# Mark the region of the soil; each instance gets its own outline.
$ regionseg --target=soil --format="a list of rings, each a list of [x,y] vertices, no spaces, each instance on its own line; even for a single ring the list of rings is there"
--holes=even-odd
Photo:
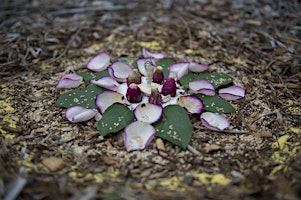
[[[301,3],[295,0],[283,1],[254,0],[250,1],[236,0],[231,1],[205,0],[156,0],[146,1],[104,0],[100,1],[68,0],[64,1],[56,0],[3,0],[0,9],[0,87],[1,91],[0,104],[0,198],[7,199],[191,199],[301,199],[301,128],[300,124],[301,108],[300,102],[301,58]],[[65,91],[55,89],[57,81],[64,73],[86,71],[85,66],[88,59],[98,51],[104,51],[115,56],[125,55],[136,58],[141,57],[141,50],[143,46],[153,51],[161,51],[178,61],[193,61],[211,64],[210,70],[230,75],[235,78],[235,83],[244,86],[247,91],[246,98],[231,102],[238,111],[228,116],[231,120],[231,128],[221,133],[211,131],[203,127],[196,116],[190,116],[194,126],[193,138],[187,150],[183,150],[165,141],[156,138],[145,150],[129,153],[125,151],[121,134],[104,137],[99,136],[94,120],[83,123],[72,124],[64,118],[64,109],[55,107],[56,98]]]

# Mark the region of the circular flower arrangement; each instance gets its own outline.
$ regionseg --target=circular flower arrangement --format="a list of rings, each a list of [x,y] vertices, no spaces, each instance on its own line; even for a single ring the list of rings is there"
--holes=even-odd
[[[231,125],[224,114],[236,111],[228,101],[239,99],[245,97],[245,88],[233,85],[233,78],[225,74],[213,73],[202,73],[209,69],[209,65],[192,62],[176,62],[172,59],[166,58],[164,53],[152,52],[143,47],[142,51],[143,57],[136,60],[126,57],[112,59],[107,53],[101,52],[89,59],[86,66],[90,71],[77,74],[67,74],[61,77],[56,87],[57,89],[66,88],[75,88],[82,84],[83,80],[87,83],[87,87],[83,89],[73,90],[63,94],[57,99],[56,106],[67,108],[65,115],[70,122],[83,122],[95,118],[99,132],[103,136],[123,130],[125,147],[128,152],[142,150],[150,143],[154,136],[160,137],[180,147],[185,149],[191,140],[193,129],[189,115],[199,115],[203,125],[209,129],[216,131],[222,131]]]

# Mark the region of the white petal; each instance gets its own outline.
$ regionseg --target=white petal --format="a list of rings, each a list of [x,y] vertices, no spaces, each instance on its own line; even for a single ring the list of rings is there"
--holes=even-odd
[[[109,65],[110,61],[110,57],[107,53],[103,52],[101,52],[95,55],[91,58],[89,60],[87,63],[86,67],[91,70],[97,72],[105,70]]]
[[[202,101],[202,100],[195,96],[189,95],[185,96],[180,96],[178,99],[178,104],[183,107],[186,108],[187,111],[192,114],[194,113],[199,114],[203,111],[204,105]]]
[[[96,109],[88,109],[81,106],[72,106],[67,109],[65,114],[67,119],[71,122],[75,123],[76,122],[81,122],[90,120],[92,118],[98,113]]]
[[[210,66],[209,64],[201,64],[194,62],[190,62],[189,67],[189,71],[199,73],[207,70]]]
[[[125,100],[124,95],[121,94],[117,92],[107,90],[97,95],[96,98],[95,103],[101,112],[103,114],[108,107],[115,103],[125,103]]]
[[[222,89],[219,90],[219,95],[223,98],[227,100],[234,100],[242,98],[245,96],[245,89],[239,86],[230,86],[230,87]]]
[[[135,121],[127,126],[124,131],[124,142],[126,150],[129,152],[136,150],[142,150],[150,143],[154,136],[156,131],[155,132],[155,128],[151,125],[145,122],[137,121]]]
[[[156,64],[152,58],[150,57],[148,58],[141,58],[136,60],[136,61],[138,68],[139,71],[143,76],[147,76],[147,73],[145,67],[145,62],[149,61],[150,62],[151,62],[154,67],[154,72],[155,70],[155,68]]]
[[[161,52],[151,52],[145,48],[143,46],[142,51],[144,59],[145,58],[152,57],[156,59],[161,59],[165,57],[166,56],[165,53]]]
[[[228,128],[230,124],[226,117],[224,115],[215,113],[207,112],[203,112],[200,117],[203,124],[203,125],[212,130],[218,131],[222,131],[227,128]]]
[[[114,78],[118,81],[123,82],[125,82],[127,77],[132,73],[133,69],[132,67],[122,62],[118,61],[116,62],[114,62],[108,69],[110,76]]]
[[[77,87],[82,83],[83,77],[79,75],[75,74],[66,74],[62,76],[58,83],[56,87],[57,89],[66,88],[75,88]]]
[[[160,120],[162,116],[162,112],[163,110],[161,105],[157,105],[148,103],[142,103],[138,105],[134,111],[135,118],[139,121],[147,122],[147,123],[151,124],[156,122]]]
[[[169,70],[169,77],[174,77],[176,81],[180,79],[181,79],[181,77],[185,75],[186,73],[187,75],[189,64],[189,62],[180,62],[176,63],[172,63],[174,64],[170,65]]]
[[[120,84],[113,78],[111,77],[103,77],[96,81],[94,80],[89,81],[91,82],[91,83],[99,86],[113,91],[117,91]]]
[[[215,91],[214,87],[212,83],[206,80],[196,80],[198,81],[193,81],[189,83],[189,87],[192,92],[197,93],[201,93],[207,95],[213,96],[215,95]]]

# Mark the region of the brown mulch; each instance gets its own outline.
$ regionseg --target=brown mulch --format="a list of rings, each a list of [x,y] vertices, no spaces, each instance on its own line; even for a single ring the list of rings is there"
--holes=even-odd
[[[0,90],[0,199],[294,199],[301,199],[301,128],[300,124],[301,62],[301,5],[297,0],[283,1],[269,1],[265,0],[243,1],[193,0],[189,1],[173,0],[130,1],[116,0],[89,1],[31,0],[3,0],[0,9]],[[212,64],[210,70],[228,74],[235,78],[235,82],[245,87],[248,93],[244,99],[232,102],[237,109],[236,113],[229,115],[232,124],[229,130],[222,133],[206,130],[195,116],[191,117],[194,127],[193,138],[188,149],[184,151],[165,141],[155,140],[144,151],[128,153],[124,150],[121,133],[103,138],[99,134],[93,120],[86,123],[72,124],[64,118],[64,109],[55,107],[55,101],[62,92],[54,89],[57,82],[64,73],[85,71],[85,62],[98,51],[105,51],[115,56],[127,55],[135,58],[140,57],[142,45],[154,51],[163,51],[178,61],[186,60]]]

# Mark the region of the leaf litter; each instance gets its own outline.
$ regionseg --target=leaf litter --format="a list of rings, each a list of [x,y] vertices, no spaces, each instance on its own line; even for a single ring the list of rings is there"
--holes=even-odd
[[[153,1],[146,5],[143,1],[134,1],[125,5],[116,0],[112,1],[92,1],[83,3],[70,1],[46,1],[45,6],[36,1],[4,1],[1,14],[0,76],[1,93],[0,106],[1,117],[0,154],[0,198],[16,196],[25,199],[38,199],[42,197],[53,199],[90,198],[158,199],[171,198],[188,198],[235,199],[248,198],[299,199],[301,190],[300,161],[300,124],[300,38],[300,5],[297,1],[277,2],[254,1],[250,2],[238,1],[163,1]],[[198,119],[191,115],[194,128],[191,142],[185,151],[167,142],[152,142],[149,149],[141,152],[126,153],[123,148],[122,133],[117,133],[111,139],[100,136],[94,123],[90,122],[75,125],[68,123],[63,115],[62,109],[55,107],[55,102],[61,92],[54,89],[57,82],[63,74],[83,70],[90,56],[101,50],[120,56],[125,55],[132,57],[140,56],[141,46],[154,51],[163,51],[171,55],[176,61],[185,60],[211,64],[211,70],[235,77],[234,84],[246,87],[246,98],[231,102],[238,112],[230,115],[231,126],[228,132],[217,133],[201,126]],[[52,171],[42,161],[57,158],[57,171]]]

